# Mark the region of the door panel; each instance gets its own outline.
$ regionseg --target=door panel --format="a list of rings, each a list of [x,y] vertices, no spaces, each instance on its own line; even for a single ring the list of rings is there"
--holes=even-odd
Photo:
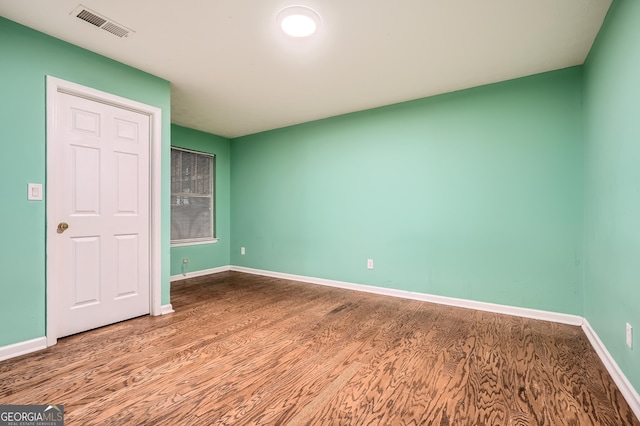
[[[71,276],[72,301],[71,308],[75,308],[92,304],[100,303],[100,248],[101,244],[99,237],[78,237],[76,238],[71,238],[72,248],[72,253],[71,264],[73,268]]]
[[[116,175],[117,179],[116,206],[116,215],[134,215],[138,214],[138,210],[139,204],[136,190],[139,186],[138,156],[124,153],[116,153]]]
[[[139,251],[137,235],[120,235],[116,237],[117,259],[117,275],[118,291],[116,297],[117,298],[139,295],[138,280],[135,278],[139,276],[137,257]]]
[[[72,159],[73,165],[71,168],[74,172],[70,175],[71,180],[69,188],[73,190],[73,207],[72,214],[77,215],[99,215],[100,191],[101,187],[100,182],[100,149],[78,146],[72,146]],[[80,177],[81,182],[77,182]]]
[[[59,198],[55,204],[55,216],[59,222],[68,222],[68,229],[55,234],[49,261],[55,263],[56,278],[59,283],[60,294],[57,298],[57,338],[150,313],[149,246],[149,154],[150,140],[149,117],[143,114],[59,92],[59,105],[56,116],[55,163],[49,186]]]

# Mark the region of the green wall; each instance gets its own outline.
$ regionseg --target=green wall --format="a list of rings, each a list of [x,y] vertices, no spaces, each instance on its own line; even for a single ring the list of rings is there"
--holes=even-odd
[[[640,321],[640,24],[640,2],[633,0],[615,0],[585,65],[585,81],[584,85],[586,158],[585,175],[586,194],[585,201],[586,220],[585,233],[586,273],[584,301],[585,316],[634,387],[640,389]],[[625,325],[627,321],[633,326],[636,336],[633,350],[625,345]]]
[[[169,303],[169,205],[170,87],[169,82],[150,75],[27,28],[0,17],[0,138],[4,150],[0,158],[0,178],[3,190],[3,198],[0,204],[0,223],[4,224],[0,241],[0,269],[3,275],[0,285],[0,347],[45,336],[45,224],[46,216],[45,201],[26,201],[27,183],[45,183],[46,173],[45,144],[46,130],[45,77],[50,75],[155,106],[162,109],[162,165],[163,169],[162,208],[162,303]]]
[[[175,247],[171,247],[171,267],[170,272],[172,276],[179,275],[183,272],[182,260],[187,257],[189,261],[186,272],[200,271],[223,266],[230,265],[230,141],[225,138],[172,124],[172,146],[208,153],[215,155],[215,218],[217,243]]]
[[[232,264],[254,268],[572,314],[582,314],[583,151],[582,144],[582,68],[576,67],[563,70],[234,139],[231,145]],[[374,259],[375,269],[367,270],[366,259]],[[246,247],[246,255],[240,255],[240,247]]]
[[[189,257],[189,272],[233,264],[247,267],[586,316],[635,388],[640,388],[640,352],[624,344],[624,323],[629,322],[639,331],[640,269],[640,130],[638,125],[640,110],[640,1],[615,0],[585,66],[573,68],[280,129],[232,140],[170,124],[169,82],[0,18],[0,139],[6,148],[0,159],[0,175],[4,190],[0,219],[6,225],[0,243],[0,266],[5,274],[0,284],[0,347],[45,335],[45,202],[26,201],[26,184],[45,181],[45,75],[50,75],[159,107],[163,110],[162,303],[169,303],[169,275],[182,273],[182,258]],[[169,143],[173,131],[172,145],[216,154],[216,186],[217,244],[169,248]],[[366,270],[366,258],[375,260],[375,270]]]

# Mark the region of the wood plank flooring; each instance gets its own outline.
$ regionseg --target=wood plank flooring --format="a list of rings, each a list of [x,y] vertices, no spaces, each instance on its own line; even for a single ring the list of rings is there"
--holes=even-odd
[[[176,313],[161,317],[143,317],[66,338],[47,350],[0,362],[0,404],[65,404],[66,425],[487,425],[640,425],[579,327],[551,323],[231,272],[173,283],[172,302]]]

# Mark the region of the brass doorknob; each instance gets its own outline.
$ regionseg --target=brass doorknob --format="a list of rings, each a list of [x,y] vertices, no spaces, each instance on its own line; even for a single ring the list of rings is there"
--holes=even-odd
[[[64,222],[62,222],[58,224],[57,229],[57,233],[62,233],[68,229],[69,227],[68,223]]]

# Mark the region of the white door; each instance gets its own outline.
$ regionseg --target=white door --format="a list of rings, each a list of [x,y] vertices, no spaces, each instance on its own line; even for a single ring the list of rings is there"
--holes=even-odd
[[[53,144],[53,173],[49,174],[48,193],[56,197],[51,216],[59,223],[48,223],[48,227],[57,227],[57,231],[48,233],[53,240],[49,246],[48,261],[53,263],[54,278],[57,282],[56,309],[56,335],[61,337],[150,313],[149,170],[150,119],[148,115],[59,92],[55,114],[55,137],[48,142]]]

